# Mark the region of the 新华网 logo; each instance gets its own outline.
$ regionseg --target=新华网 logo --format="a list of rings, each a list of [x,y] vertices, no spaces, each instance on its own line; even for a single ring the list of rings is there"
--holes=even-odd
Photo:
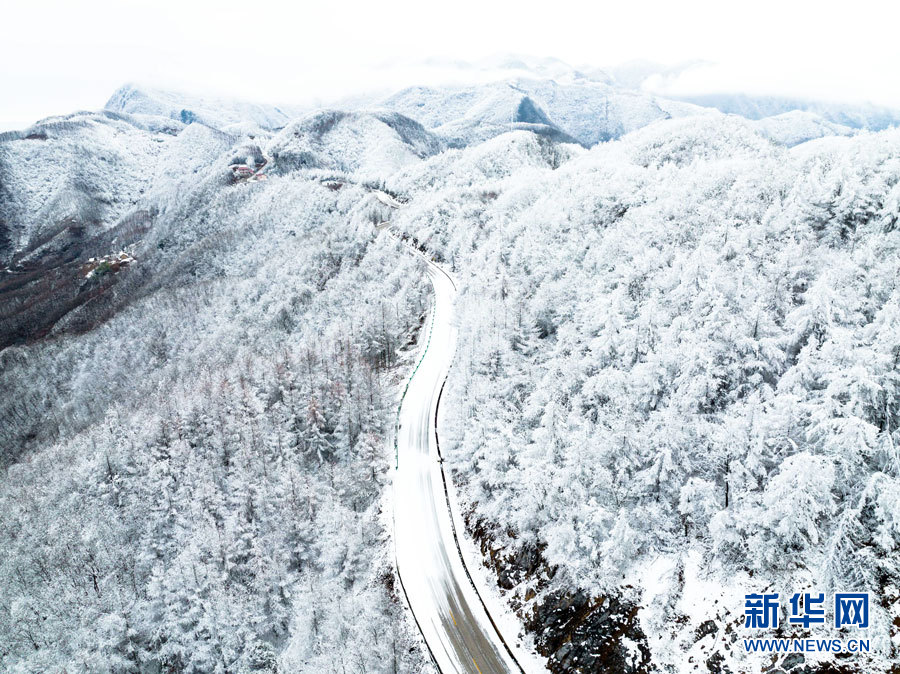
[[[854,627],[864,629],[869,628],[869,592],[858,593],[838,592],[833,595],[833,601],[828,604],[824,593],[795,593],[789,598],[790,613],[787,623],[808,628],[815,625],[824,625],[827,621],[827,609],[831,609],[834,628]],[[780,593],[752,593],[745,595],[745,614],[744,627],[750,629],[775,629],[779,627],[780,611]]]

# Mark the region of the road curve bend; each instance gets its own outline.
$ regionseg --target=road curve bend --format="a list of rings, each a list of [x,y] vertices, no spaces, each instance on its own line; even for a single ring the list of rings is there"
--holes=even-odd
[[[425,259],[435,298],[416,365],[401,403],[397,436],[397,461],[394,473],[394,504],[395,538],[398,570],[407,600],[437,666],[442,674],[519,674],[523,671],[489,615],[464,566],[454,532],[437,441],[436,419],[440,393],[453,357],[456,338],[453,316],[456,288],[450,277],[436,265]]]

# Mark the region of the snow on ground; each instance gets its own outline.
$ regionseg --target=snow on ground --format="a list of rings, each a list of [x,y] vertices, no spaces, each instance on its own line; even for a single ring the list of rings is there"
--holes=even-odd
[[[856,134],[858,130],[836,123],[827,121],[815,113],[796,110],[778,115],[765,118],[756,122],[756,126],[764,136],[779,144],[791,147],[815,139],[827,136],[850,136]]]
[[[108,226],[130,210],[153,181],[154,175],[152,167],[164,143],[172,137],[166,134],[152,135],[134,124],[99,113],[79,113],[38,123],[28,130],[29,138],[0,142],[0,164],[7,193],[0,204],[0,218],[12,226],[15,248],[22,249],[53,233],[60,223],[68,219],[80,222],[86,221],[98,229]]]
[[[524,79],[471,89],[409,91],[399,104],[432,121],[492,122],[498,134],[527,97],[536,107],[525,111],[590,137],[638,129],[588,151],[519,130],[458,151],[424,126],[393,113],[322,112],[291,122],[275,133],[261,127],[282,121],[269,109],[213,128],[179,98],[133,99],[133,113],[83,113],[50,119],[0,142],[5,211],[17,245],[35,241],[68,216],[104,229],[137,205],[156,212],[135,269],[160,281],[144,300],[80,336],[56,333],[53,346],[18,347],[3,358],[12,443],[30,442],[37,458],[10,471],[33,487],[76,458],[79,510],[66,499],[71,486],[60,474],[27,513],[12,480],[5,524],[29,533],[2,569],[30,574],[35,605],[58,612],[57,589],[72,587],[61,574],[48,586],[34,574],[33,552],[55,544],[35,519],[49,513],[105,526],[100,540],[150,540],[141,550],[173,540],[216,581],[213,518],[183,522],[160,541],[140,523],[158,515],[159,532],[168,527],[165,505],[147,514],[141,488],[160,479],[150,496],[166,493],[169,459],[193,470],[190,481],[217,498],[220,483],[244,489],[269,467],[256,459],[283,451],[282,439],[303,430],[300,462],[328,497],[327,521],[308,520],[309,530],[285,532],[279,517],[265,519],[271,546],[304,557],[290,563],[240,546],[244,534],[235,530],[233,555],[295,582],[278,617],[258,609],[287,640],[285,663],[329,667],[340,662],[342,629],[364,645],[368,618],[383,628],[393,615],[383,575],[360,560],[360,550],[385,548],[372,510],[356,511],[358,494],[379,488],[378,460],[341,453],[372,449],[351,434],[355,410],[380,445],[379,413],[347,395],[393,347],[385,338],[382,300],[399,298],[389,336],[400,339],[421,310],[417,272],[376,238],[364,214],[375,206],[359,182],[371,181],[405,197],[394,224],[426,241],[469,280],[453,325],[464,339],[440,418],[467,491],[450,499],[466,498],[489,520],[547,544],[547,558],[562,569],[558,577],[599,591],[624,579],[641,598],[639,617],[657,661],[688,673],[719,652],[728,660],[744,592],[757,588],[742,568],[782,581],[809,582],[804,570],[783,570],[759,552],[802,546],[815,564],[839,512],[856,526],[845,564],[866,583],[875,583],[895,545],[897,509],[892,475],[855,500],[872,472],[890,464],[894,413],[878,396],[896,387],[890,368],[896,332],[895,254],[898,205],[897,132],[842,137],[846,131],[802,113],[757,122],[628,93],[605,94],[603,78],[583,88]],[[118,653],[119,612],[89,588],[78,597],[110,634],[72,629],[61,612],[43,626],[59,651]],[[809,513],[778,507],[777,486],[792,483],[790,457],[802,443],[805,455],[840,468],[840,490],[803,503]],[[266,184],[234,187],[221,180],[231,155],[249,139],[266,146],[275,170]],[[476,584],[504,633],[518,637],[518,621],[465,535],[459,541]],[[223,422],[239,424],[219,444],[245,453],[258,426],[268,431],[240,467],[194,451],[210,437],[203,412],[211,401]],[[119,552],[80,539],[71,568],[100,558],[114,586]],[[167,398],[175,379],[188,441],[169,431],[154,392]],[[153,617],[166,598],[158,595],[135,612],[142,647],[152,647]],[[699,495],[686,552],[667,552],[682,538],[680,496]],[[442,645],[451,642],[449,603],[431,602],[425,610]],[[417,517],[423,513],[414,491],[373,500]],[[187,658],[198,641],[176,614],[166,626]],[[134,421],[133,438],[106,437],[107,411]],[[429,437],[410,473],[436,485]],[[399,543],[408,578],[421,560],[421,538]],[[138,518],[119,523],[112,499],[123,485]],[[721,506],[722,465],[737,466],[731,504]],[[329,634],[316,641],[318,625],[297,597],[310,599],[328,620]],[[430,406],[410,407],[403,430],[426,428]],[[445,589],[447,577],[418,584],[412,604]],[[171,565],[155,572],[180,593],[191,589]],[[329,571],[317,587],[298,587],[298,568],[311,580],[317,563]],[[111,387],[98,390],[90,376],[112,362]],[[15,637],[21,658],[53,658]],[[235,527],[246,510],[225,499],[221,507]],[[344,381],[330,369],[334,362],[362,364]],[[727,569],[707,563],[721,548],[733,550]],[[62,436],[32,438],[46,417]],[[152,559],[141,570],[150,590],[159,591]],[[245,366],[265,374],[244,394]],[[244,634],[235,625],[228,647],[242,654]],[[540,666],[527,637],[520,643],[524,661]],[[360,360],[340,358],[350,332]],[[284,396],[296,389],[306,396],[285,411]],[[812,133],[842,134],[783,148]],[[750,371],[723,354],[749,353]],[[441,510],[440,540],[447,548],[449,519]],[[262,595],[242,590],[229,599],[237,604]],[[13,597],[22,620],[39,615]],[[191,494],[179,493],[185,513],[198,504]],[[293,484],[277,484],[287,509]],[[429,557],[422,566],[429,573],[442,565]],[[321,327],[332,340],[320,354]],[[463,532],[458,502],[451,521]],[[362,526],[347,540],[345,522]],[[111,450],[103,467],[97,447]],[[637,641],[621,645],[634,656]]]
[[[230,125],[251,123],[266,129],[279,129],[308,109],[301,106],[274,106],[218,97],[192,95],[132,84],[128,84],[117,90],[105,105],[105,109],[120,112],[149,114],[173,119],[187,124],[196,121],[221,129]]]
[[[456,488],[449,472],[448,473],[448,486],[450,509],[463,558],[480,596],[494,621],[498,624],[500,631],[509,639],[514,639],[517,659],[528,674],[539,674],[548,671],[546,667],[546,659],[538,654],[535,648],[533,635],[523,632],[521,618],[512,611],[504,592],[498,587],[495,573],[482,562],[483,557],[480,549],[468,534],[461,516],[461,503],[457,495]],[[449,470],[449,464],[445,463],[445,472]]]
[[[354,175],[359,180],[378,180],[443,149],[443,142],[418,124],[395,113],[363,113],[335,111],[323,111],[309,116],[290,124],[273,137],[266,147],[266,154],[272,156],[278,171],[282,172],[299,169],[328,169]]]

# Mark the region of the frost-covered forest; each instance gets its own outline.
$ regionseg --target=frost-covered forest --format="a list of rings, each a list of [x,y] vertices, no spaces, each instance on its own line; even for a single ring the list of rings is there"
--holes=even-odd
[[[185,155],[188,168],[207,154],[219,135],[192,125],[176,136],[154,135],[162,150],[131,167],[133,123],[87,114],[46,131],[48,139],[15,141],[4,148],[5,180],[24,202],[45,186],[24,168],[76,152],[79,137],[110,137],[84,151],[103,155],[120,176],[134,170],[148,179],[130,185],[137,199],[120,210],[145,209],[151,223],[134,244],[136,261],[105,289],[108,277],[86,280],[77,268],[61,267],[97,293],[55,326],[47,338],[1,352],[3,481],[0,491],[0,670],[29,672],[72,671],[262,672],[277,671],[419,671],[422,658],[413,628],[401,614],[385,527],[384,488],[388,481],[385,439],[396,401],[394,378],[427,300],[414,260],[399,253],[393,239],[373,237],[368,191],[344,176],[339,190],[322,175],[271,176],[266,183],[228,185],[224,170],[232,142],[218,149],[224,155],[180,176],[176,158]],[[78,239],[44,243],[48,259],[80,245]],[[60,209],[81,208],[69,184],[58,188]],[[28,276],[26,260],[9,277]],[[12,289],[5,308],[24,299]]]
[[[391,543],[390,442],[397,401],[430,298],[420,263],[377,224],[412,235],[453,272],[461,290],[457,303],[459,345],[441,406],[442,446],[472,535],[553,672],[584,671],[540,633],[547,602],[562,596],[612,597],[636,608],[632,631],[611,646],[624,672],[761,671],[732,645],[747,591],[871,591],[873,653],[849,664],[807,662],[811,672],[890,672],[900,649],[900,131],[855,128],[806,110],[753,119],[627,92],[608,82],[540,81],[457,90],[413,88],[364,109],[299,112],[292,122],[263,107],[209,105],[194,112],[178,97],[125,87],[102,112],[67,114],[0,139],[0,671],[24,672],[428,672],[428,655],[397,587]],[[239,181],[228,166],[265,157],[265,181]],[[566,653],[611,636],[571,631]],[[89,262],[122,250],[134,257],[127,265]],[[404,204],[394,211],[373,197],[377,187]]]
[[[594,595],[622,591],[644,608],[640,619],[656,665],[687,672],[687,657],[706,660],[721,651],[734,671],[742,671],[723,629],[695,643],[686,635],[710,619],[725,627],[742,619],[744,589],[872,591],[878,618],[871,635],[881,650],[864,671],[879,671],[896,659],[900,529],[900,136],[895,130],[848,139],[826,138],[787,150],[764,140],[742,119],[676,121],[647,127],[618,141],[561,159],[559,150],[524,133],[509,134],[466,152],[446,153],[396,175],[389,185],[416,198],[397,222],[444,255],[465,281],[460,306],[461,340],[446,399],[450,456],[475,514],[492,527],[492,549],[513,558],[522,547],[539,548],[556,576],[528,578],[516,591],[521,598],[575,585]]]

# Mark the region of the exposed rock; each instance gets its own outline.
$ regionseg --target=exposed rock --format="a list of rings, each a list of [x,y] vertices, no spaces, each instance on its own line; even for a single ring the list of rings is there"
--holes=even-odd
[[[706,636],[712,634],[714,634],[719,630],[714,620],[707,620],[701,624],[698,628],[696,633],[698,641]]]
[[[584,593],[566,594],[556,592],[536,605],[532,615],[525,626],[535,634],[535,642],[540,653],[548,657],[548,668],[556,674],[568,673],[613,672],[624,674],[639,674],[656,671],[650,662],[650,653],[645,636],[638,623],[636,605],[611,596],[590,599]]]
[[[725,657],[719,652],[715,652],[706,662],[707,670],[712,674],[731,674],[731,669],[724,663]]]
[[[785,657],[781,664],[781,667],[786,670],[790,670],[805,662],[805,656],[801,653],[795,653],[789,655]]]

